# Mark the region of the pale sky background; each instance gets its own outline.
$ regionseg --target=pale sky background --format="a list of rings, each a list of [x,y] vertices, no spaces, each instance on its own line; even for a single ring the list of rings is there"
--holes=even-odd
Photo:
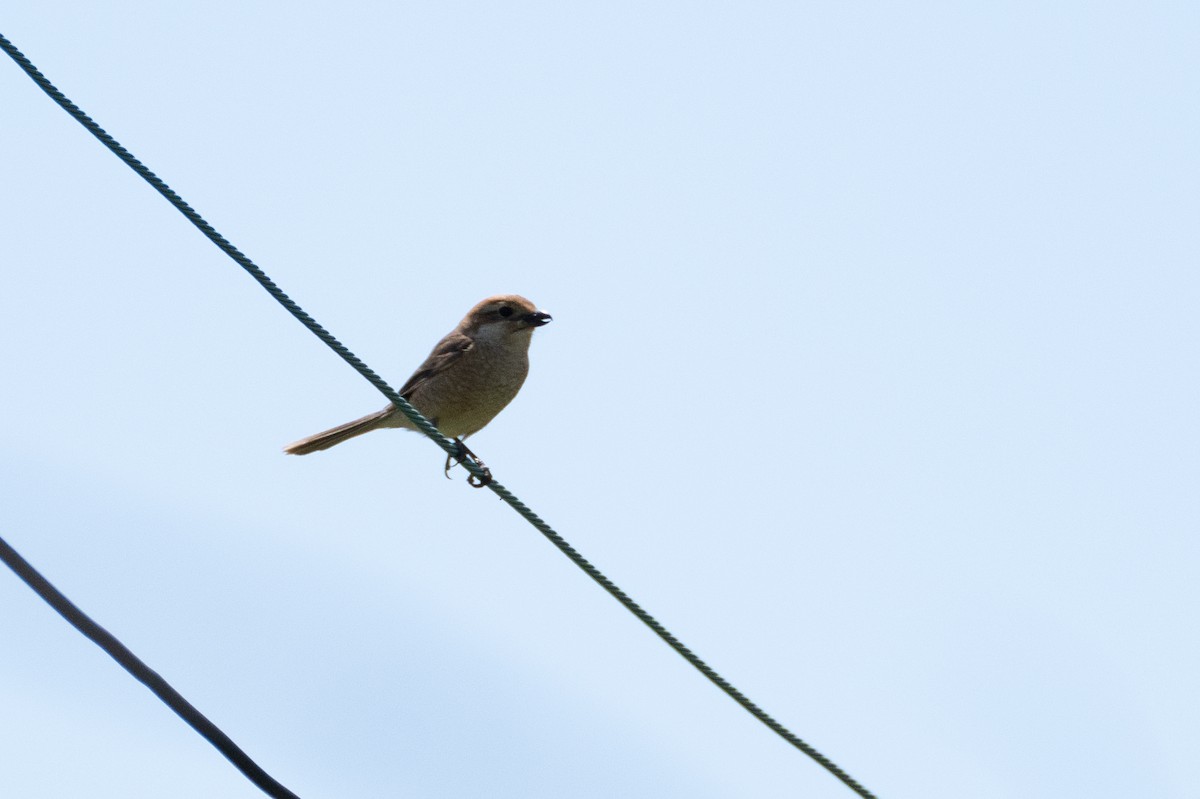
[[[1200,155],[1200,7],[1193,3],[108,3],[6,2],[0,28],[59,86],[395,386],[478,299],[497,292],[523,293],[556,317],[533,341],[531,376],[517,401],[471,443],[503,482],[729,680],[883,798],[1196,797],[1200,791],[1200,542]],[[0,358],[0,529],[8,541],[303,799],[346,797],[657,797],[846,799],[851,792],[716,690],[491,494],[441,477],[442,452],[413,433],[381,432],[309,458],[284,458],[282,444],[381,407],[385,401],[5,59],[0,62]],[[17,798],[260,797],[261,793],[155,698],[6,572],[0,573],[0,795]]]

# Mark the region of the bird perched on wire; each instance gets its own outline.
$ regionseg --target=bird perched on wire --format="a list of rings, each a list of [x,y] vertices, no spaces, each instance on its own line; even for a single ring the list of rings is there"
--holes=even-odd
[[[472,308],[455,329],[439,342],[424,362],[398,392],[427,418],[444,436],[457,440],[460,450],[454,457],[460,460],[469,454],[484,471],[485,477],[477,481],[469,477],[470,484],[480,487],[490,482],[490,472],[464,444],[463,439],[481,430],[516,396],[528,374],[528,351],[534,329],[548,323],[553,318],[519,295],[499,295],[485,299]],[[380,411],[289,444],[283,449],[287,454],[303,455],[328,448],[352,438],[379,428],[418,429],[398,407],[390,404]],[[448,456],[446,466],[447,477],[452,462]]]

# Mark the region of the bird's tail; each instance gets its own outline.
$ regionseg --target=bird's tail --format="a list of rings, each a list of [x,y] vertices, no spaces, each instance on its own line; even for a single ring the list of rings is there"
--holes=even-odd
[[[390,418],[395,409],[390,407],[377,412],[294,442],[284,447],[284,452],[288,454],[303,455],[326,449],[380,427],[396,426]]]

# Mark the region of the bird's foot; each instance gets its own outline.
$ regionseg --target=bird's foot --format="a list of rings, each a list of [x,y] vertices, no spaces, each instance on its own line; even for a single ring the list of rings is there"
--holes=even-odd
[[[450,480],[449,471],[453,465],[452,461],[462,464],[465,458],[469,457],[483,472],[482,476],[477,476],[473,473],[469,474],[467,480],[468,484],[476,488],[481,488],[492,482],[493,478],[489,468],[465,444],[462,440],[455,439],[456,452],[447,456],[444,472],[446,478]]]

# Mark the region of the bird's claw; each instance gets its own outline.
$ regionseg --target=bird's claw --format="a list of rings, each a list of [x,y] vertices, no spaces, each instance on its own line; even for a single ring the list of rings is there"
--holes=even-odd
[[[468,456],[484,473],[480,476],[470,473],[467,479],[468,484],[476,488],[481,488],[492,482],[493,478],[489,468],[460,440],[456,440],[456,452],[447,456],[444,472],[446,478],[450,479],[449,471],[453,465],[452,461],[461,464]]]

